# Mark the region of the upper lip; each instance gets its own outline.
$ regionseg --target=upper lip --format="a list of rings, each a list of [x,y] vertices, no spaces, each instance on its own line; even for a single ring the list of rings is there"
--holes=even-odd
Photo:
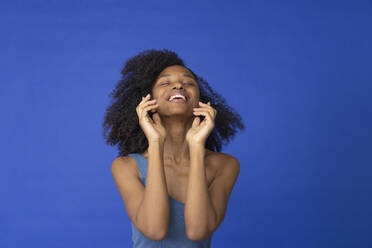
[[[188,98],[186,94],[184,93],[186,92],[178,91],[173,91],[167,96],[167,100],[169,100],[170,97],[176,95],[181,95],[185,97],[185,98],[187,102]]]

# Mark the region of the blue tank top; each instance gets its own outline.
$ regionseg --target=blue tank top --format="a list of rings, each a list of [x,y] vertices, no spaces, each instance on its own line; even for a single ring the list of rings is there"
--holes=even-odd
[[[151,248],[155,247],[160,248],[194,248],[198,247],[203,248],[210,248],[212,235],[211,235],[202,241],[194,241],[187,238],[185,227],[184,214],[184,210],[185,204],[182,202],[176,200],[169,195],[170,211],[170,219],[168,233],[166,238],[162,240],[156,241],[152,240],[148,238],[142,233],[137,229],[133,223],[131,223],[132,227],[132,234],[133,248]],[[127,155],[132,157],[136,160],[141,176],[142,183],[146,186],[146,179],[148,162],[146,158],[139,153],[132,153]]]

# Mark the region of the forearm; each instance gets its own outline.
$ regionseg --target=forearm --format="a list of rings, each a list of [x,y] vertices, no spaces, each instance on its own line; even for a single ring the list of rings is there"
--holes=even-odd
[[[165,231],[167,232],[169,224],[170,212],[169,202],[163,163],[164,142],[160,141],[151,142],[150,140],[148,151],[149,152],[145,191],[141,206],[139,211],[142,211],[141,217],[144,218],[141,221],[145,222],[147,227],[150,232]]]
[[[190,168],[188,185],[187,190],[187,196],[185,204],[185,218],[186,230],[191,236],[198,235],[204,236],[209,233],[216,220],[216,214],[209,196],[204,158],[205,150],[204,146],[191,146],[190,149]]]

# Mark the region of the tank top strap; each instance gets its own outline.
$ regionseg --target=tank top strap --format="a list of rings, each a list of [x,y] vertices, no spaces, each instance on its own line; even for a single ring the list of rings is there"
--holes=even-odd
[[[144,185],[146,185],[147,165],[148,166],[147,162],[145,157],[138,153],[129,153],[131,154],[127,154],[135,159],[140,172],[141,179]]]

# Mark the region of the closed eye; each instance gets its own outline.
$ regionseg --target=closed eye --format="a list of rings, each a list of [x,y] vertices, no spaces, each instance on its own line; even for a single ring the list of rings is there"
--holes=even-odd
[[[183,84],[194,86],[194,83],[192,82],[186,82]],[[160,83],[160,85],[168,85],[171,83],[167,82],[164,82]]]

